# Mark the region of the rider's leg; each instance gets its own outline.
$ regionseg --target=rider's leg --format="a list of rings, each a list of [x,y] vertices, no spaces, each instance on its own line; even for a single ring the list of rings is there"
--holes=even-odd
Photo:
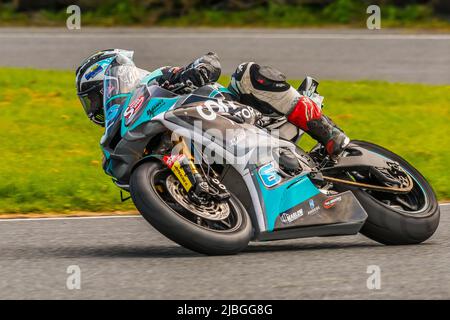
[[[334,124],[331,120],[322,114],[321,108],[316,105],[311,99],[302,95],[286,82],[286,76],[279,71],[271,67],[265,66],[261,66],[252,62],[240,64],[232,76],[229,88],[238,98],[241,103],[254,107],[266,115],[285,115],[290,122],[306,132],[317,141],[324,145],[329,155],[335,155],[340,154],[347,145],[349,141],[348,137],[338,128]]]

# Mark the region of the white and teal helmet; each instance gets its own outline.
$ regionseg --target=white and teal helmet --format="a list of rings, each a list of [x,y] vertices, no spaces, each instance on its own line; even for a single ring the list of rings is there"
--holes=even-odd
[[[76,71],[76,78],[77,94],[89,119],[98,125],[104,126],[105,118],[103,108],[103,82],[107,68],[113,61],[118,54],[126,55],[131,61],[133,56],[133,51],[129,51],[120,49],[106,49],[98,52],[85,59]]]

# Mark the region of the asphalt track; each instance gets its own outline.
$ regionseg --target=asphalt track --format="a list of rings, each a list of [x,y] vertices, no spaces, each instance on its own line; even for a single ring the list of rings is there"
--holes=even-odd
[[[0,299],[162,299],[381,299],[450,299],[450,234],[450,205],[441,206],[441,224],[433,237],[421,245],[407,246],[383,246],[360,235],[344,237],[314,238],[250,244],[247,250],[236,256],[212,257],[202,256],[179,246],[162,236],[140,217],[119,217],[44,219],[0,220]],[[79,266],[81,273],[81,289],[68,290],[66,284],[68,275],[67,268],[72,265]],[[381,274],[381,289],[367,289],[367,268],[371,265],[379,266]]]
[[[209,51],[216,51],[221,57],[224,74],[231,74],[239,63],[246,61],[252,61],[275,66],[285,73],[290,78],[303,78],[306,74],[321,79],[333,79],[344,80],[371,79],[392,81],[443,84],[450,84],[450,34],[404,34],[399,31],[367,30],[293,29],[277,30],[247,29],[182,29],[146,28],[136,29],[102,29],[84,28],[77,30],[38,28],[0,28],[0,66],[26,66],[44,68],[75,69],[80,62],[91,53],[101,49],[118,47],[135,50],[136,64],[149,70],[164,65],[184,65],[194,58]]]

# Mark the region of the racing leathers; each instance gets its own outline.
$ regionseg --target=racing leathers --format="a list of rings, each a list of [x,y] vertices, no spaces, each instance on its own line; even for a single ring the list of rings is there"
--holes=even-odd
[[[225,95],[225,99],[231,99],[252,107],[259,111],[267,118],[275,118],[286,117],[288,124],[304,131],[323,145],[330,156],[340,155],[351,140],[327,117],[323,115],[320,107],[308,97],[302,95],[287,82],[284,74],[272,67],[259,65],[253,62],[246,62],[239,65],[232,75],[228,89],[231,95]],[[221,67],[218,56],[214,53],[210,52],[184,67],[166,67],[160,68],[161,75],[157,80],[159,84],[169,90],[175,88],[180,84],[187,84],[199,87],[217,82],[221,72]]]

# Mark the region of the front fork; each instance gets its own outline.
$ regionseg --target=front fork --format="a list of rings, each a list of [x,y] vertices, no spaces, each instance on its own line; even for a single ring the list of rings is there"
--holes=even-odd
[[[174,174],[180,182],[190,198],[196,202],[200,202],[201,199],[212,197],[218,200],[225,200],[230,196],[226,188],[218,179],[205,176],[200,173],[195,163],[190,149],[186,143],[183,137],[179,137],[179,140],[175,143],[174,150],[171,155],[167,155],[163,157],[163,161]]]

